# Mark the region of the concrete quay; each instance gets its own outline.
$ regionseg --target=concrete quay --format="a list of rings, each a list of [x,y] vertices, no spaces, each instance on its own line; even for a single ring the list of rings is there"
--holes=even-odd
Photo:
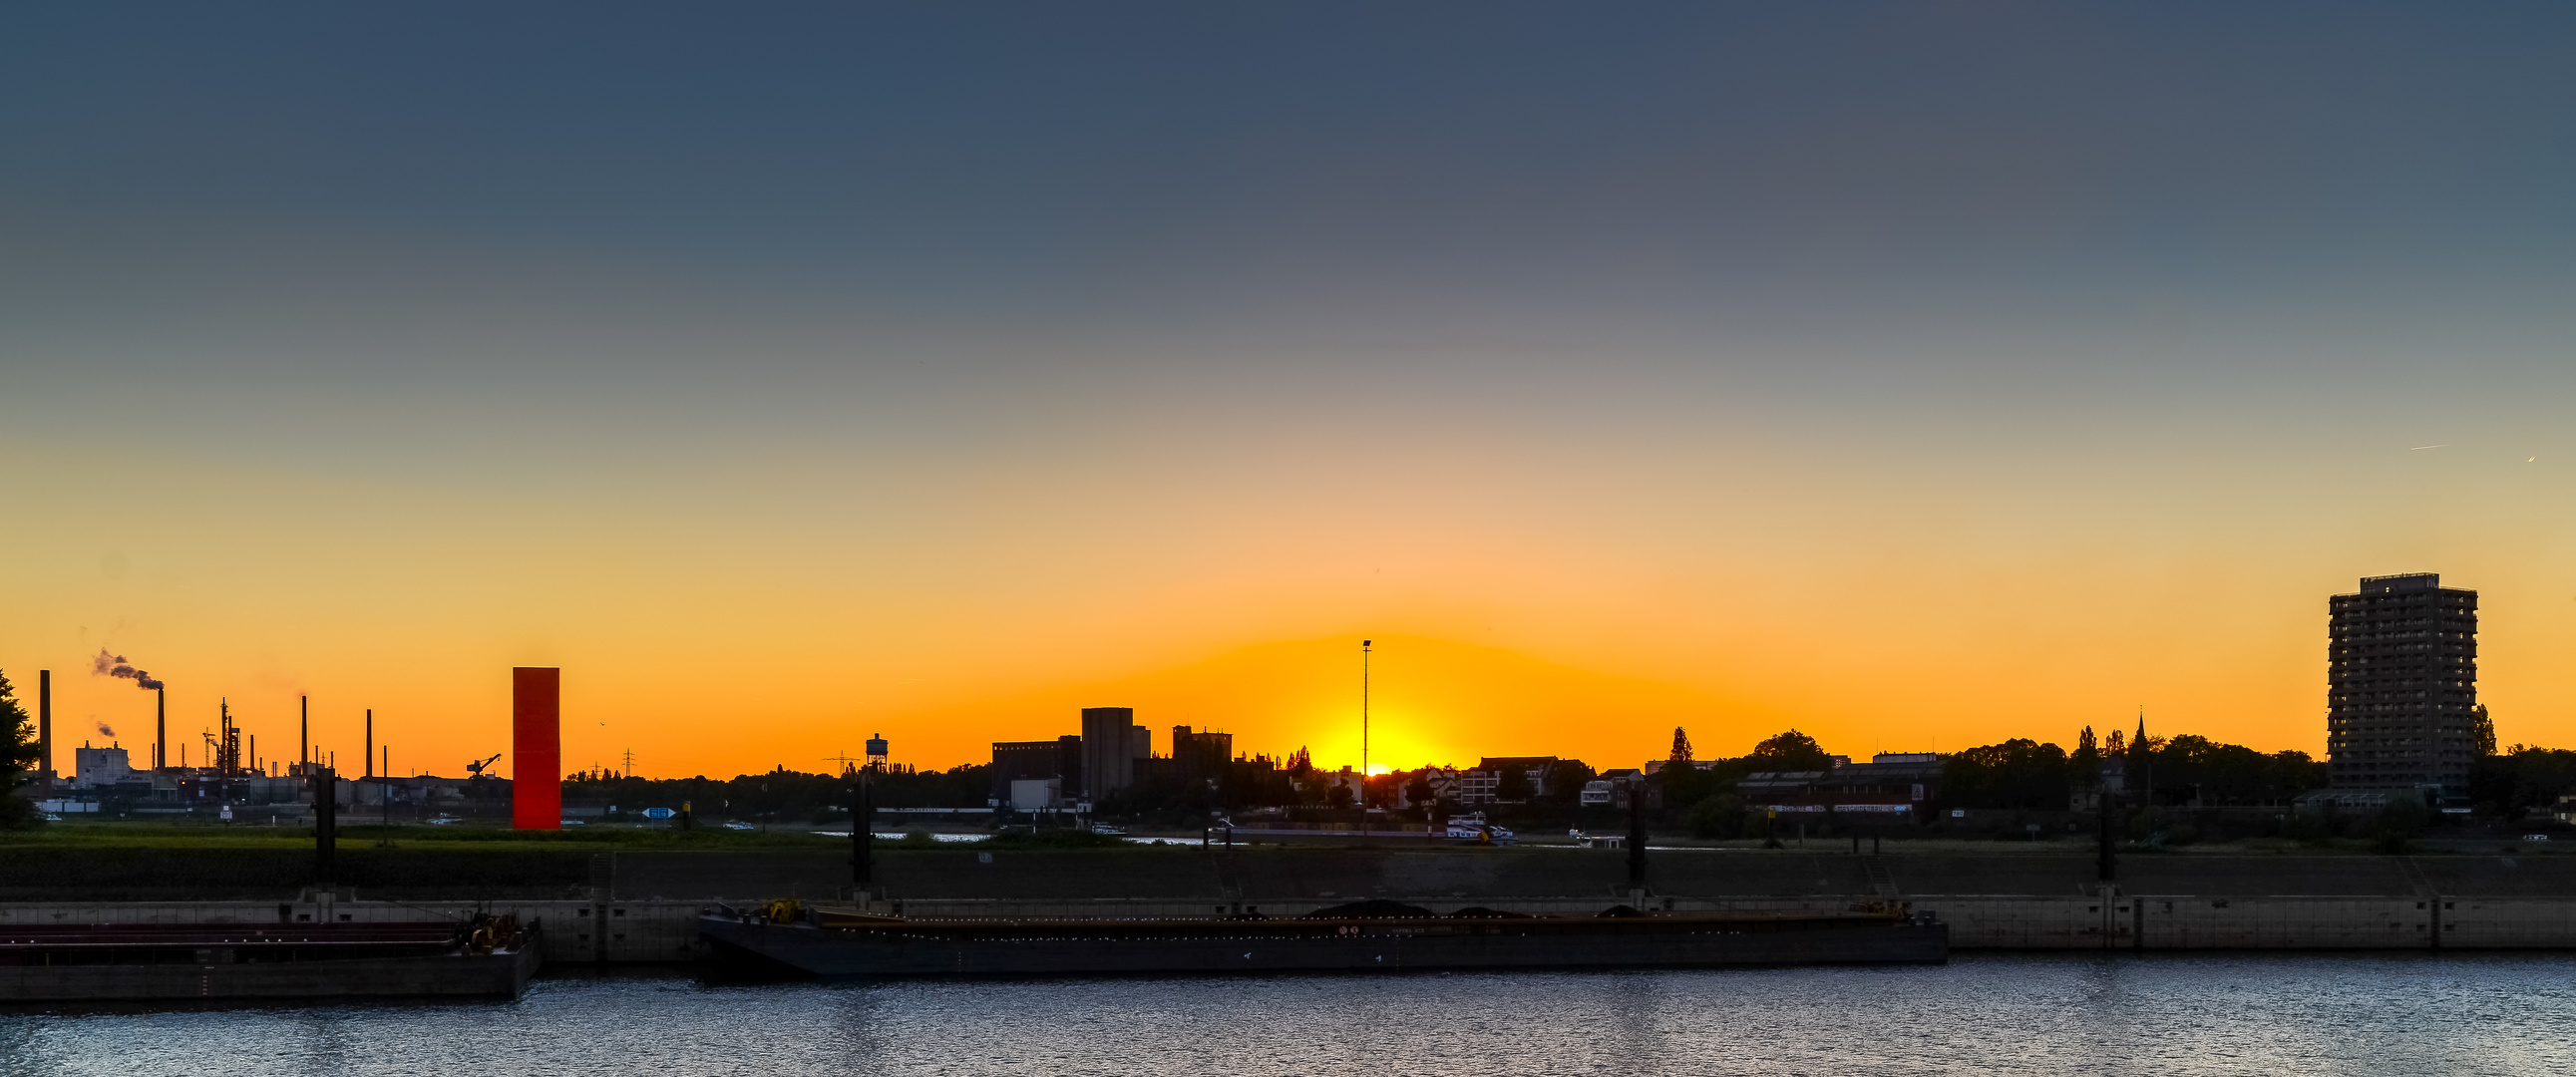
[[[2107,894],[2095,881],[2091,858],[2060,854],[1901,853],[1889,855],[1727,849],[1658,851],[1643,893],[1628,889],[1622,853],[1571,849],[1261,849],[979,850],[971,848],[879,851],[874,904],[916,917],[1293,915],[1361,898],[1395,898],[1445,913],[1466,906],[1585,915],[1621,903],[1679,910],[1812,910],[1899,900],[1943,918],[1955,950],[2444,949],[2576,948],[2576,855],[2457,855],[2422,856],[2176,854],[2127,857]],[[357,887],[330,894],[277,885],[275,898],[189,895],[184,876],[164,876],[158,900],[87,900],[79,878],[0,878],[1,922],[275,922],[298,917],[392,922],[506,911],[544,924],[549,964],[691,962],[712,956],[695,933],[698,910],[716,899],[744,905],[788,896],[835,903],[852,898],[845,851],[576,853],[519,886],[497,871],[466,888]],[[103,890],[130,899],[139,884],[122,878]]]

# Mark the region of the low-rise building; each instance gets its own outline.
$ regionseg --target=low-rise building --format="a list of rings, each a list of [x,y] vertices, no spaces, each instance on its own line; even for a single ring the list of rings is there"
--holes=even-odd
[[[127,750],[113,744],[106,747],[94,747],[86,744],[74,750],[75,774],[72,784],[73,788],[89,788],[114,785],[134,779],[138,773],[131,767]]]
[[[1578,805],[1584,807],[1607,807],[1625,810],[1628,806],[1632,792],[1640,787],[1641,780],[1648,772],[1635,768],[1620,768],[1603,772],[1584,785],[1578,796]],[[1660,793],[1647,782],[1648,804],[1653,804]]]
[[[1011,811],[1027,813],[1049,812],[1064,805],[1061,780],[1051,777],[1042,779],[1015,779],[1010,782],[1010,797],[1007,803]]]
[[[1937,794],[1940,772],[1939,757],[1929,753],[1881,753],[1868,763],[1846,763],[1822,771],[1758,772],[1748,774],[1736,787],[1749,806],[1780,812],[1835,812],[1900,814],[1915,818]]]
[[[990,803],[995,807],[1015,802],[1014,782],[1026,780],[1056,780],[1060,789],[1082,789],[1083,766],[1082,738],[1078,735],[1066,735],[1050,740],[992,742]]]

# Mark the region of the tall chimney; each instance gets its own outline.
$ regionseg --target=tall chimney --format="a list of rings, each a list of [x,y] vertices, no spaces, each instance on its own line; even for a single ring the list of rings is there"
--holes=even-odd
[[[40,670],[39,693],[39,723],[38,736],[40,753],[38,772],[50,789],[54,777],[51,741],[51,709],[50,670]]]
[[[513,753],[512,758],[513,826],[517,829],[560,830],[562,799],[560,756],[560,669],[549,667],[515,667],[513,673]]]
[[[166,689],[156,689],[156,739],[153,754],[153,763],[156,770],[164,768],[168,765],[166,730]]]
[[[361,776],[370,778],[374,777],[374,740],[372,730],[372,709],[368,708],[365,713],[365,773]]]
[[[300,764],[309,767],[311,760],[311,749],[309,733],[309,695],[299,695],[299,714]]]

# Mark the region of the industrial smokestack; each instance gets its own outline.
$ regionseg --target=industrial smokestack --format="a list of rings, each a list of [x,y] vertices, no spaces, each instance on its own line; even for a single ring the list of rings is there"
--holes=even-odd
[[[39,670],[39,724],[38,735],[40,756],[37,771],[50,788],[53,777],[53,762],[51,742],[51,707],[50,670]]]
[[[311,761],[311,748],[309,732],[309,696],[299,695],[299,764],[309,768]]]
[[[167,767],[166,704],[166,690],[156,688],[156,738],[154,750],[154,766],[156,770]]]
[[[365,711],[365,757],[363,777],[370,778],[375,777],[374,766],[375,753],[372,726],[372,708]]]

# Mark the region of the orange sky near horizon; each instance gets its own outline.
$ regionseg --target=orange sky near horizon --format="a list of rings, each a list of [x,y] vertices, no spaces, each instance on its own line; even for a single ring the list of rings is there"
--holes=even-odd
[[[1679,724],[1705,755],[1738,754],[1765,735],[1796,726],[1837,752],[1948,750],[2020,735],[2070,745],[2079,726],[2127,727],[2143,705],[2151,730],[2321,753],[2325,598],[2365,572],[2435,569],[2483,594],[2481,689],[2507,741],[2576,741],[2564,652],[2576,641],[2566,569],[2506,542],[2402,534],[2315,552],[2310,537],[2232,547],[2135,535],[2124,545],[1997,543],[1985,526],[1920,526],[1898,547],[1876,539],[1871,517],[1910,515],[1916,505],[1805,502],[1814,524],[1720,536],[1696,520],[1672,528],[1716,544],[1696,558],[1647,530],[1534,528],[1468,542],[1471,519],[1380,501],[1397,525],[1351,539],[1274,528],[1288,513],[1119,547],[1080,540],[1099,519],[966,549],[878,549],[878,557],[914,557],[903,574],[784,572],[824,557],[825,537],[767,541],[763,558],[722,556],[728,537],[672,518],[658,526],[597,504],[556,504],[161,463],[165,495],[151,507],[120,503],[33,452],[0,461],[6,479],[117,539],[46,527],[11,538],[13,614],[0,629],[0,663],[32,704],[37,667],[55,669],[59,768],[83,740],[148,741],[151,694],[87,671],[102,645],[170,682],[173,736],[194,740],[226,698],[268,759],[291,758],[297,693],[312,693],[316,740],[352,760],[367,706],[399,772],[461,773],[463,762],[507,748],[510,665],[565,668],[565,766],[617,765],[628,750],[652,777],[822,768],[875,732],[891,738],[896,760],[932,768],[981,760],[988,742],[1076,733],[1080,706],[1130,705],[1164,748],[1173,724],[1230,731],[1244,754],[1308,748],[1326,766],[1359,761],[1359,638],[1374,637],[1371,760],[1383,764],[1469,763],[1480,754],[1560,754],[1609,768],[1660,756]],[[325,530],[286,525],[318,497],[336,524]]]

